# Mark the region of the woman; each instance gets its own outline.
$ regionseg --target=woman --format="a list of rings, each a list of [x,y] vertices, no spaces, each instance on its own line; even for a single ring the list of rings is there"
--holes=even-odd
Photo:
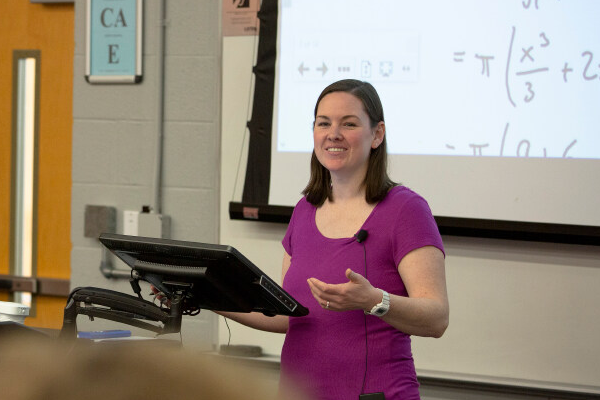
[[[271,319],[254,314],[229,316],[238,321],[260,329],[287,333],[280,360],[282,376],[301,385],[316,399],[356,399],[359,394],[383,392],[385,399],[419,399],[418,386],[410,346],[410,335],[440,337],[447,327],[449,311],[445,280],[443,245],[436,225],[426,201],[408,188],[396,185],[387,175],[385,124],[380,100],[372,84],[355,80],[341,80],[325,88],[317,100],[313,133],[314,147],[311,162],[311,178],[303,193],[305,197],[297,204],[284,239],[283,288],[311,311],[308,316],[296,318],[279,316]]]

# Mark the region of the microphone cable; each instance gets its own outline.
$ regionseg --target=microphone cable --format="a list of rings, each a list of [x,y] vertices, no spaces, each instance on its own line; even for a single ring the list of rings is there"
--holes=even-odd
[[[368,336],[367,319],[367,315],[363,312],[364,323],[365,335],[365,369],[361,391],[361,394],[364,394],[365,387],[368,367]],[[367,260],[366,247],[363,239],[358,243],[362,244],[364,256],[364,276],[367,280]]]

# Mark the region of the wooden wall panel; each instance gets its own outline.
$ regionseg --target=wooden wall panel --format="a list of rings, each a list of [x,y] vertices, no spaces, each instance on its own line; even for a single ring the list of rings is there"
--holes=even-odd
[[[72,110],[74,35],[74,4],[33,4],[24,0],[0,1],[0,13],[2,20],[0,27],[0,94],[0,150],[0,273],[8,273],[10,224],[11,132],[12,52],[16,49],[37,49],[41,51],[40,120],[38,201],[37,266],[38,277],[70,279],[70,207],[71,185]],[[46,298],[40,297],[37,302],[37,317],[28,319],[26,324],[43,327],[58,327],[62,322],[63,298]]]

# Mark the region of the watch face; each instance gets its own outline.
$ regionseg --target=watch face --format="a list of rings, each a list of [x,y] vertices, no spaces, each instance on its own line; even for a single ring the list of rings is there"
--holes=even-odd
[[[380,315],[384,314],[387,310],[386,308],[382,307],[380,307],[375,310],[374,314],[379,315]]]

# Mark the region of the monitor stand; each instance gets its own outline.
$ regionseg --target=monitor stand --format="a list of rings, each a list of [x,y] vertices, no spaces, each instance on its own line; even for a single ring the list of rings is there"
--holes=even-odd
[[[159,334],[176,333],[180,331],[183,311],[181,305],[183,295],[175,292],[170,299],[170,308],[162,308],[149,301],[130,295],[106,289],[91,287],[81,287],[73,290],[67,300],[67,305],[64,310],[63,325],[58,339],[77,339],[77,325],[76,320],[78,315],[88,315],[92,320],[96,317],[130,325],[135,327],[152,331]]]

